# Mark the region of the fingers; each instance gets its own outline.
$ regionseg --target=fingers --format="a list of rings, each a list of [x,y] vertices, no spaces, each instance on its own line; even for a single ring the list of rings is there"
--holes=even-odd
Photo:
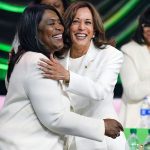
[[[120,136],[120,132],[119,132],[116,134],[112,135],[113,140],[114,139]]]
[[[41,67],[38,68],[44,72],[42,73],[50,74],[55,70],[53,69],[54,67],[44,63],[40,62],[37,64]]]
[[[104,119],[105,127],[105,135],[106,135],[112,138],[116,138],[116,137],[120,136],[120,131],[123,131],[123,128],[121,124],[117,121],[113,119]]]
[[[60,75],[56,75],[43,73],[44,74],[42,74],[44,78],[46,78],[56,80],[63,80],[64,76]]]
[[[39,68],[42,72],[42,74],[44,77],[47,73],[48,74],[51,76],[53,74],[53,70],[49,69],[46,67],[41,67]]]
[[[54,63],[50,60],[42,58],[41,58],[39,62],[38,61],[38,65],[41,67],[39,69],[43,71],[45,73],[50,73],[50,70],[53,70],[54,66]]]
[[[46,64],[49,65],[53,65],[53,62],[49,59],[40,58],[40,62],[38,63],[42,63],[41,62]]]
[[[55,63],[59,63],[58,62],[55,58],[54,60],[53,54],[50,54],[50,60]]]
[[[49,61],[48,59],[41,58],[40,60],[42,61],[38,62],[38,65],[41,67],[38,69],[42,70],[43,73],[41,74],[46,78],[57,80],[69,80],[68,70],[66,70],[54,57],[53,59],[53,55],[51,53]]]

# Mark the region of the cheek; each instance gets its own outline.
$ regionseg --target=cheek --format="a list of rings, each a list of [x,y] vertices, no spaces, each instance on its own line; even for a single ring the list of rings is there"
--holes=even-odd
[[[90,37],[93,37],[94,33],[93,27],[89,27],[91,28],[88,28],[88,33]]]
[[[150,39],[150,33],[144,33],[143,35],[145,39],[149,41]]]
[[[51,35],[54,29],[50,27],[46,27],[48,28],[45,28],[44,33],[48,35]]]
[[[70,31],[69,29],[70,33],[70,36],[72,40],[74,33],[75,35],[74,27],[70,27]]]

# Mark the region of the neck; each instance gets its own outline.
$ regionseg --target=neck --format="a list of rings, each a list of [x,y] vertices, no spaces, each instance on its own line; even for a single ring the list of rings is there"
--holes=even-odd
[[[89,46],[81,46],[77,45],[79,46],[72,46],[72,47],[70,51],[70,57],[73,58],[78,58],[86,54],[88,50]]]
[[[78,50],[79,49],[74,49],[72,48],[70,52],[70,57],[73,58],[78,58],[86,54],[87,52],[87,48],[86,50],[82,49]]]
[[[150,42],[148,41],[146,41],[146,45],[149,51],[150,51]]]

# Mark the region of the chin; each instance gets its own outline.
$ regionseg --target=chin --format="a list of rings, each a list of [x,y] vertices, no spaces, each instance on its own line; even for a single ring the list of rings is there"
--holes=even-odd
[[[63,45],[59,46],[56,48],[56,51],[59,51],[65,46]]]

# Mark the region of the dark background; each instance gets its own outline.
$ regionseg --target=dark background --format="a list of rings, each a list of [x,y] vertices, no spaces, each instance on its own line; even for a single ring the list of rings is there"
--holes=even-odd
[[[149,1],[147,0],[87,0],[89,1],[93,4],[99,12],[102,17],[104,24],[105,29],[107,34],[106,34],[108,38],[112,38],[113,37],[116,41],[116,47],[119,49],[125,43],[130,39],[136,28],[137,24],[137,18],[142,11],[149,5]],[[5,95],[6,91],[4,81],[7,69],[3,69],[3,65],[7,66],[8,60],[8,54],[11,48],[11,46],[16,30],[16,26],[18,21],[21,14],[18,9],[14,10],[11,8],[20,8],[24,7],[32,1],[28,0],[2,0],[4,1],[0,1],[0,95]],[[121,80],[118,77],[118,81],[115,88],[115,97],[121,97],[123,88],[122,90]]]

